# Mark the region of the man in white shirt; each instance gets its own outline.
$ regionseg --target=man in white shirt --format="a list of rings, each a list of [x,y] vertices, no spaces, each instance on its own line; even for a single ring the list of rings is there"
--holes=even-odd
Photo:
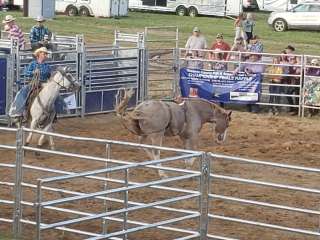
[[[185,47],[186,49],[186,57],[195,58],[202,58],[205,56],[205,52],[200,50],[207,49],[207,43],[205,37],[202,36],[198,27],[194,27],[192,34],[188,39]],[[193,68],[203,68],[203,62],[199,61],[188,61],[188,67]],[[192,51],[189,50],[194,50]]]
[[[185,48],[188,49],[195,49],[200,50],[207,49],[207,43],[205,37],[202,36],[198,27],[194,27],[192,35],[188,38]],[[191,55],[193,57],[202,57],[205,55],[204,52],[200,51],[187,51],[187,53],[185,53],[189,56]]]

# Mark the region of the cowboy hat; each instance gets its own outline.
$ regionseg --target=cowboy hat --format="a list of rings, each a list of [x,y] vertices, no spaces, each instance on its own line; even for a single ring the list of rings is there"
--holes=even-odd
[[[37,56],[42,52],[49,54],[47,53],[49,53],[46,47],[42,47],[40,48],[36,50],[35,50],[33,54],[36,56]]]
[[[12,15],[11,15],[6,15],[4,21],[3,19],[2,23],[8,23],[16,20],[15,19]]]
[[[200,29],[198,27],[194,27],[193,30],[193,32],[200,32]]]
[[[222,33],[218,33],[216,37],[216,39],[223,39],[223,34]]]
[[[39,16],[34,20],[38,22],[43,22],[47,20],[42,16]]]

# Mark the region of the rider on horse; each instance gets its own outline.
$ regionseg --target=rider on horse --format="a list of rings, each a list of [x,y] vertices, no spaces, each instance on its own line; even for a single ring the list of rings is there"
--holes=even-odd
[[[48,57],[48,50],[44,47],[37,49],[34,53],[35,59],[31,62],[25,70],[25,75],[29,84],[22,87],[21,89],[17,94],[13,102],[9,111],[9,116],[16,119],[24,116],[26,118],[28,112],[26,108],[27,103],[30,96],[30,92],[35,88],[40,89],[41,87],[41,83],[45,83],[50,78],[52,71],[51,67],[49,65],[46,61]],[[61,110],[60,104],[62,100],[57,100],[55,104],[57,110]]]

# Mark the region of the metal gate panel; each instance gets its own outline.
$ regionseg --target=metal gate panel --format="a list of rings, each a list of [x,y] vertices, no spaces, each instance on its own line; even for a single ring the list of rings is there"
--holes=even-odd
[[[106,48],[101,50],[95,49],[88,49],[86,59],[86,69],[84,78],[85,94],[85,114],[93,114],[113,111],[115,106],[115,96],[118,90],[122,88],[132,88],[136,89],[136,94],[130,101],[129,106],[135,106],[138,102],[138,92],[140,92],[140,63],[141,65],[139,49],[135,48],[128,48],[124,49],[114,48]]]
[[[7,77],[7,58],[5,57],[0,56],[0,116],[6,114],[6,109],[7,87],[7,83],[6,85]]]

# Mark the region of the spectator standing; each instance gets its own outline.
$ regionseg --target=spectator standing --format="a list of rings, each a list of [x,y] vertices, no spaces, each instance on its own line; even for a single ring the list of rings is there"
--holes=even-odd
[[[230,51],[230,45],[224,41],[223,35],[224,34],[220,33],[218,34],[217,34],[215,42],[213,42],[211,48],[209,49],[216,51],[220,51],[224,52],[223,55],[223,59],[226,60],[229,53],[224,51]],[[209,59],[214,59],[214,53],[210,53]]]
[[[237,61],[242,60],[240,61],[245,61],[245,54],[240,54],[247,51],[246,47],[244,43],[245,42],[243,38],[241,37],[240,37],[236,39],[236,41],[231,48],[231,51],[235,52],[239,52],[238,54],[236,53],[229,53],[227,59],[228,60],[233,60]],[[240,57],[241,55],[241,59]]]
[[[306,71],[306,77],[310,77],[314,76],[316,77],[320,77],[320,63],[319,59],[312,59],[310,63],[312,67],[307,68]],[[319,113],[319,109],[315,109],[310,108],[308,109],[309,113],[308,116],[310,117],[314,116]]]
[[[20,49],[24,49],[25,48],[25,44],[24,35],[21,29],[15,22],[16,19],[11,16],[12,15],[7,15],[3,21],[4,25],[5,23],[4,29],[7,33],[8,31],[8,37],[9,39],[13,38],[18,40],[19,47]]]
[[[191,50],[195,49],[198,50],[203,50],[208,48],[207,46],[207,42],[205,38],[201,33],[199,28],[198,27],[194,27],[192,34],[188,39],[187,42],[185,46],[186,49]],[[198,57],[204,57],[204,52],[202,51],[187,51],[186,54],[187,56]]]
[[[315,59],[317,58],[313,59],[312,59],[310,63],[312,67],[307,68],[306,72],[306,76],[315,76],[320,77],[320,63],[319,59]]]
[[[244,72],[248,74],[260,74],[264,72],[265,71],[265,67],[262,63],[260,59],[259,54],[250,54],[248,61],[244,64],[243,64],[234,71],[234,75],[235,74],[239,72]],[[259,112],[259,106],[255,104],[249,104],[247,105],[249,113],[250,112],[257,113]]]
[[[30,33],[30,37],[31,47],[34,52],[37,48],[45,47],[48,49],[52,49],[52,47],[50,43],[49,42],[51,38],[51,34],[49,30],[45,25],[44,27],[44,23],[46,20],[41,16],[40,16],[35,19],[37,23],[37,25],[33,26],[31,29]]]
[[[283,70],[284,71],[282,66],[273,65],[268,69],[268,73],[271,75],[270,78],[270,83],[273,84],[281,84],[281,76],[279,75],[283,74]],[[269,93],[272,94],[278,94],[282,93],[282,87],[278,85],[270,85],[269,88]],[[279,104],[280,102],[280,96],[270,95],[269,102],[271,104]],[[279,113],[278,107],[276,106],[270,106],[269,113],[270,114],[274,115],[278,115]],[[273,64],[280,64],[280,57],[275,57],[273,60]]]
[[[242,38],[246,40],[246,36],[243,29],[243,23],[244,17],[243,13],[240,13],[240,14],[235,21],[234,25],[235,29],[235,36],[234,43],[236,43],[237,39]],[[247,44],[245,41],[245,45]]]
[[[295,56],[289,56],[288,58],[289,62],[288,73],[290,75],[297,75],[295,76],[289,76],[285,77],[285,80],[286,84],[293,85],[300,85],[300,81],[301,67],[296,65],[298,64],[297,60]],[[287,87],[286,95],[295,95],[299,96],[300,94],[300,88],[295,86],[291,86],[293,87]],[[289,105],[299,105],[299,97],[292,96],[288,96],[287,99]],[[298,108],[296,107],[290,107],[289,111],[291,115],[295,115],[298,114]]]
[[[205,52],[200,50],[204,50],[208,48],[207,46],[207,42],[205,38],[201,33],[199,28],[194,26],[193,30],[192,35],[189,37],[185,46],[186,50],[186,57],[195,58],[202,58],[205,56]],[[197,68],[203,68],[203,62],[199,61],[188,61],[188,67]]]
[[[253,13],[248,13],[246,17],[246,19],[244,19],[242,25],[243,23],[243,31],[245,32],[246,36],[246,40],[249,45],[251,38],[252,40],[253,34],[253,29],[255,25],[254,17]]]
[[[263,45],[260,40],[258,36],[256,35],[252,36],[252,37],[250,41],[250,45],[249,43],[248,48],[249,52],[258,53],[262,53],[263,51]]]

